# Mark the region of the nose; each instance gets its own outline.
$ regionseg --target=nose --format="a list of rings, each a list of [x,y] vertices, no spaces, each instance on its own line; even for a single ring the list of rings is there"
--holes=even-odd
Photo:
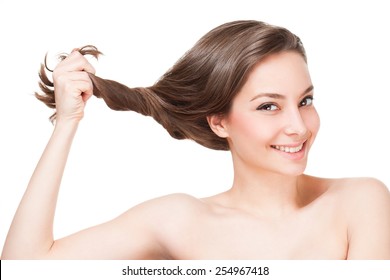
[[[299,108],[298,108],[291,110],[286,116],[286,122],[285,133],[288,135],[296,135],[302,137],[308,133],[308,130],[306,125],[299,110]]]

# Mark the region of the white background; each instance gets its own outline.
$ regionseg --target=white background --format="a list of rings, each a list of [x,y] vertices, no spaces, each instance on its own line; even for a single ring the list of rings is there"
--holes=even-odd
[[[389,88],[390,42],[389,30],[390,22],[386,1],[225,1],[119,1],[79,0],[56,1],[0,0],[0,130],[0,251],[3,245],[11,220],[35,166],[52,132],[52,126],[47,118],[53,113],[32,95],[38,88],[38,70],[46,51],[52,59],[56,54],[89,44],[95,44],[105,55],[98,62],[93,61],[99,76],[116,80],[131,86],[147,86],[152,84],[207,31],[227,21],[242,19],[255,19],[286,27],[301,37],[306,48],[315,89],[315,102],[323,124],[311,154],[307,173],[315,176],[332,177],[367,176],[376,177],[390,187],[389,156],[390,92]],[[80,126],[73,145],[60,192],[55,223],[55,238],[60,237],[115,217],[135,204],[154,197],[175,192],[183,192],[199,197],[211,195],[230,188],[232,173],[229,153],[209,150],[189,141],[174,140],[152,119],[129,112],[116,112],[107,108],[103,101],[93,98],[88,103],[85,117]]]

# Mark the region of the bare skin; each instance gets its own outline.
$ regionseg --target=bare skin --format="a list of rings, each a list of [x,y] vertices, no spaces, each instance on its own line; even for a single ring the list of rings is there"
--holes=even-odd
[[[92,94],[92,85],[85,71],[95,73],[95,69],[76,51],[56,67],[53,76],[56,90],[57,120],[53,133],[32,177],[12,223],[2,254],[2,259],[390,259],[390,195],[388,189],[380,182],[371,178],[326,179],[303,175],[309,151],[319,128],[319,118],[311,102],[313,90],[306,64],[298,54],[289,52],[272,55],[257,66],[234,101],[232,109],[228,116],[209,116],[209,124],[216,134],[227,139],[231,149],[234,168],[234,180],[231,188],[226,192],[207,198],[199,199],[183,194],[174,194],[148,201],[136,206],[109,222],[86,229],[56,241],[53,236],[53,224],[55,207],[63,171],[70,148],[79,123],[83,116],[86,103]]]

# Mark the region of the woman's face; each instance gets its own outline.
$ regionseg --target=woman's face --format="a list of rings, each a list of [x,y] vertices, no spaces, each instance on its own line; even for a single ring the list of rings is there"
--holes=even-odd
[[[307,65],[301,55],[295,52],[289,51],[271,55],[256,65],[245,84],[233,101],[232,107],[227,117],[223,120],[223,124],[234,161],[242,166],[289,175],[301,175],[306,167],[309,150],[314,141],[320,125],[319,117],[313,104],[313,87]]]

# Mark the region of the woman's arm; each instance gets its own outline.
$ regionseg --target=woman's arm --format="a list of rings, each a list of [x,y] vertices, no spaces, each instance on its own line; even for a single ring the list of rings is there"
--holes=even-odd
[[[49,251],[53,244],[53,222],[59,187],[66,162],[73,138],[77,129],[77,122],[58,123],[55,128],[44,152],[33,174],[15,215],[8,234],[4,247],[2,258],[27,258],[42,257]]]
[[[2,258],[31,258],[45,255],[53,245],[53,221],[59,188],[71,145],[79,123],[83,115],[85,103],[92,94],[92,85],[85,71],[94,72],[92,65],[75,50],[70,56],[59,64],[53,72],[55,91],[57,118],[53,133],[40,159],[32,176],[12,222],[3,250]]]
[[[38,163],[29,183],[12,222],[2,253],[2,259],[63,259],[98,258],[102,259],[113,258],[157,258],[159,251],[151,231],[153,224],[147,219],[140,219],[147,211],[143,205],[136,207],[132,210],[109,222],[77,233],[57,241],[53,237],[53,223],[58,193],[63,173],[71,146],[74,137],[79,123],[83,116],[85,103],[92,94],[92,84],[86,72],[95,73],[93,66],[76,50],[57,66],[53,73],[56,103],[56,124],[52,135]]]

